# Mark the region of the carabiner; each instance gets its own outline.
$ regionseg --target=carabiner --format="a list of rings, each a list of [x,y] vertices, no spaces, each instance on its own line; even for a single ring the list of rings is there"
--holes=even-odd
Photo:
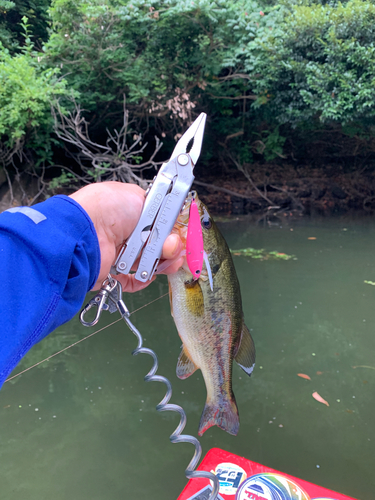
[[[104,281],[100,290],[94,298],[89,301],[89,302],[80,313],[80,320],[83,325],[89,327],[96,325],[100,318],[102,310],[109,310],[109,312],[114,312],[117,308],[117,301],[121,299],[122,291],[121,285],[108,273],[108,277]],[[93,307],[98,307],[97,313],[93,321],[89,322],[84,320],[85,314]],[[108,297],[110,300],[110,304],[107,304]]]
[[[87,327],[93,326],[97,324],[100,318],[102,310],[108,308],[108,305],[106,308],[106,301],[109,293],[105,290],[100,290],[100,292],[92,299],[89,302],[80,313],[80,320],[83,325]],[[89,322],[84,320],[85,315],[92,307],[97,307],[97,312],[95,317],[93,321]]]

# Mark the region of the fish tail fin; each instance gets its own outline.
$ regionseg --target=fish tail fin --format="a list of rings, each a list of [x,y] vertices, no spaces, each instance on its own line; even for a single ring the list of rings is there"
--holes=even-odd
[[[239,428],[239,417],[237,405],[233,395],[230,399],[220,400],[211,403],[206,402],[200,421],[198,433],[200,436],[211,427],[215,425],[232,435],[237,435]]]

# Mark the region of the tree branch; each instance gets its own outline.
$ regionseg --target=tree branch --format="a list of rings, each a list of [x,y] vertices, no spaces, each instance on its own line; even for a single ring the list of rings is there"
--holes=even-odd
[[[194,180],[194,182],[193,183],[204,187],[229,194],[229,195],[248,200],[250,200],[255,201],[250,197],[246,195],[241,194],[223,187],[217,186],[216,185]]]
[[[237,161],[232,155],[228,154],[230,158],[236,166],[238,170],[242,172],[249,182],[255,191],[268,203],[272,206],[275,204],[257,188],[246,168]]]
[[[147,187],[147,182],[141,176],[143,170],[156,167],[162,162],[156,162],[155,157],[162,146],[160,139],[155,137],[156,145],[150,157],[144,162],[142,156],[148,143],[143,144],[141,134],[135,134],[129,147],[129,117],[124,97],[123,114],[123,123],[120,130],[116,129],[112,132],[107,129],[108,135],[105,144],[100,144],[90,139],[89,132],[89,124],[82,115],[82,111],[79,106],[75,104],[75,110],[66,116],[58,105],[52,109],[55,124],[54,128],[58,137],[66,143],[74,146],[74,150],[68,149],[68,153],[80,166],[83,172],[83,176],[77,176],[70,169],[71,173],[85,182],[95,180],[99,181],[103,179],[110,180],[119,180],[125,182],[137,183],[143,187]]]

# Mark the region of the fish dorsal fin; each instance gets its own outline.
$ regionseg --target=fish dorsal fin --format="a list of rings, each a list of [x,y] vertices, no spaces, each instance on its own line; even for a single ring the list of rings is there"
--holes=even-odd
[[[240,341],[239,347],[236,354],[234,358],[238,365],[244,370],[246,374],[251,375],[255,365],[255,345],[247,326],[243,324]]]
[[[180,354],[177,364],[176,373],[177,377],[181,379],[185,379],[187,378],[195,372],[198,368],[190,358],[186,351],[184,347],[183,347]]]

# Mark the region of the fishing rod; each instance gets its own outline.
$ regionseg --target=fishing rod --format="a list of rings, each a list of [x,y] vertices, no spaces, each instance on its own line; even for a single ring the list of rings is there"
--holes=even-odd
[[[117,310],[129,328],[136,337],[138,341],[138,345],[132,352],[133,355],[144,354],[150,355],[153,359],[153,365],[151,369],[143,379],[147,382],[152,381],[164,383],[167,388],[166,394],[160,403],[156,406],[157,412],[172,411],[177,412],[180,416],[180,421],[177,427],[170,437],[171,443],[180,443],[184,442],[193,444],[195,448],[194,454],[190,462],[185,470],[185,474],[188,479],[203,478],[209,479],[213,485],[212,491],[207,500],[216,500],[219,490],[219,481],[216,475],[207,471],[199,471],[195,470],[199,462],[202,452],[201,444],[196,437],[182,433],[186,425],[187,419],[185,411],[181,406],[169,403],[172,396],[172,387],[170,382],[166,377],[156,374],[158,369],[158,359],[156,353],[150,348],[143,347],[143,337],[139,331],[130,320],[130,313],[122,298],[122,284],[109,274],[97,295],[85,306],[80,315],[80,320],[83,325],[88,327],[93,326],[98,323],[103,310],[107,310],[112,313]],[[85,317],[88,311],[93,308],[98,308],[95,317],[92,321],[86,321]]]

